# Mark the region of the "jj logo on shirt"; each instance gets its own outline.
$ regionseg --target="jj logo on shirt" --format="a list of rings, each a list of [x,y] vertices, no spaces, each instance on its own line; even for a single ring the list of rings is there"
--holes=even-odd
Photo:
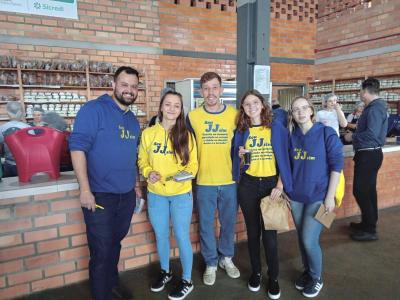
[[[154,142],[153,144],[154,148],[153,153],[167,154],[172,154],[172,151],[167,151],[167,145],[162,145],[162,144],[158,142]]]
[[[220,125],[221,124],[216,123],[215,125],[213,121],[205,121],[204,124],[206,124],[208,126],[205,130],[205,132],[226,132],[226,129],[221,128]]]
[[[119,127],[118,127],[121,132],[120,134],[120,138],[123,139],[135,139],[135,135],[132,134],[128,131],[130,130],[125,130],[124,126],[119,125]]]
[[[295,148],[294,150],[295,154],[294,156],[294,160],[315,160],[315,157],[308,154],[307,151],[303,150],[304,149]]]
[[[266,140],[262,137],[258,139],[257,136],[249,136],[249,138],[248,138],[251,142],[249,146],[250,148],[266,146],[271,146],[271,144]]]

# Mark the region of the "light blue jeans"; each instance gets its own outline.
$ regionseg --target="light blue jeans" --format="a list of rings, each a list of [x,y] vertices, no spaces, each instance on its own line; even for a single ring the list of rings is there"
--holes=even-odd
[[[300,202],[291,201],[292,214],[297,231],[300,251],[304,268],[314,280],[321,278],[322,268],[322,253],[320,245],[320,234],[322,230],[322,224],[317,221],[314,217],[323,201],[305,204]]]
[[[219,257],[234,257],[234,237],[238,206],[237,201],[237,187],[235,183],[233,184],[214,186],[197,185],[196,193],[197,191],[196,200],[197,208],[199,216],[201,252],[207,266],[217,266]],[[221,225],[218,246],[218,250],[215,234],[215,211],[218,209],[219,224]]]
[[[148,208],[149,218],[155,233],[156,237],[158,255],[160,259],[161,269],[169,271],[170,240],[169,233],[169,224],[170,216],[172,223],[174,232],[174,236],[178,244],[181,262],[183,271],[182,278],[189,281],[191,280],[191,275],[193,259],[193,254],[190,239],[190,227],[192,215],[193,203],[192,192],[182,194],[173,196],[164,196],[148,192]]]

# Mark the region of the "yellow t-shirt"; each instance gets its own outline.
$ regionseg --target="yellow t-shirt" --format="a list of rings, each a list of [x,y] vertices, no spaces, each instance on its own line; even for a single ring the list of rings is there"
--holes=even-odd
[[[249,136],[245,144],[245,149],[251,150],[251,159],[249,168],[246,171],[246,173],[252,176],[261,177],[267,177],[277,175],[275,157],[273,151],[271,141],[271,129],[261,126],[257,126],[255,127],[251,127]]]
[[[165,196],[170,196],[182,194],[188,192],[192,189],[192,181],[190,180],[179,182],[172,180],[169,177],[174,175],[181,171],[186,171],[196,175],[198,168],[196,143],[195,145],[194,138],[190,133],[189,142],[189,163],[185,166],[181,166],[181,160],[177,154],[177,161],[173,154],[171,141],[168,136],[168,133],[159,122],[155,125],[145,129],[142,133],[139,149],[138,164],[140,170],[143,176],[148,178],[150,172],[155,171],[159,172],[162,179],[153,184],[148,181],[148,191],[157,194]]]
[[[222,112],[215,113],[207,112],[203,106],[189,112],[188,117],[195,134],[198,152],[199,169],[197,177],[197,184],[202,185],[225,185],[235,183],[232,179],[232,162],[230,153],[233,136],[236,125],[237,110],[230,106],[226,106]]]

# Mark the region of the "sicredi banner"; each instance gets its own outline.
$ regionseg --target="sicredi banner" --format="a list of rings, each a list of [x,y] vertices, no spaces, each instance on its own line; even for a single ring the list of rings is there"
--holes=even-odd
[[[21,13],[41,15],[64,18],[78,19],[77,6],[77,0],[0,0],[0,11],[14,12]]]

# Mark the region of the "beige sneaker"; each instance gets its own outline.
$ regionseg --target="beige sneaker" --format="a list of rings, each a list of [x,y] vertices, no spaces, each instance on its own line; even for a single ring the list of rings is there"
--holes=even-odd
[[[240,276],[240,272],[237,267],[233,264],[232,259],[231,257],[225,257],[219,260],[219,266],[226,271],[227,275],[232,278],[239,278]]]
[[[203,283],[206,285],[214,285],[216,278],[216,273],[217,267],[215,266],[207,266],[205,271],[203,275]]]

